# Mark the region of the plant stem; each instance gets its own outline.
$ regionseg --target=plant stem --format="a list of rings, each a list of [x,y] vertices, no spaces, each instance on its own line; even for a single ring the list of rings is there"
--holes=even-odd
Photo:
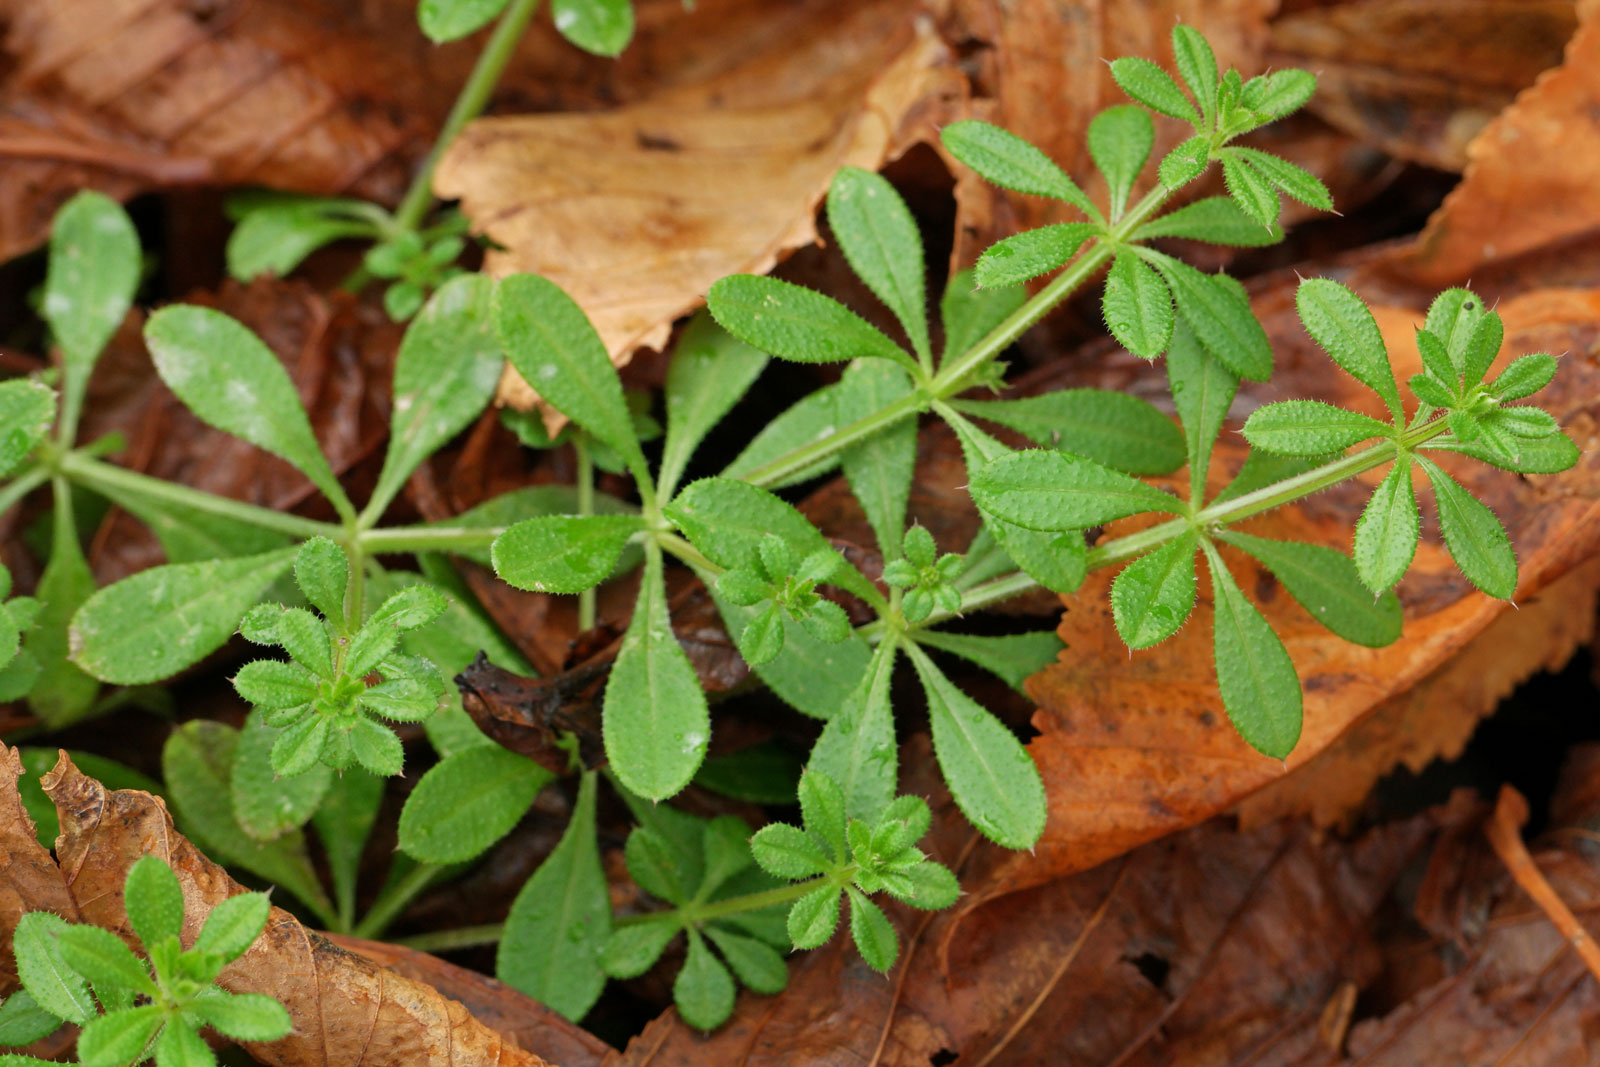
[[[381,895],[353,931],[353,936],[366,939],[373,939],[381,935],[411,901],[429,886],[434,878],[444,868],[434,864],[419,864]]]
[[[586,434],[580,433],[574,434],[572,443],[576,465],[577,511],[580,516],[591,516],[594,512],[594,466]],[[596,590],[592,586],[579,592],[577,625],[578,633],[585,633],[594,628],[596,621]]]
[[[2,515],[26,496],[51,478],[50,470],[43,466],[35,466],[25,470],[8,483],[0,487],[0,515]]]
[[[504,935],[504,923],[498,923],[436,931],[397,940],[395,944],[418,951],[432,953],[483,946],[498,943]]]
[[[384,529],[365,530],[356,535],[359,542],[369,554],[396,554],[441,551],[446,552],[488,548],[507,528],[503,526],[484,527],[408,525]]]
[[[142,499],[157,507],[169,505],[241,522],[296,538],[308,538],[319,535],[341,540],[344,530],[341,525],[308,519],[220,496],[136,472],[85,456],[79,451],[62,453],[55,468],[75,483],[114,498],[118,495]]]
[[[856,869],[853,865],[837,872],[764,891],[700,904],[686,905],[675,909],[631,915],[614,920],[613,926],[627,926],[662,920],[673,915],[677,915],[680,922],[691,924],[762,909],[796,900],[815,890],[831,884],[841,887],[849,881]]]
[[[433,202],[432,176],[443,153],[467,123],[481,114],[535,11],[540,0],[511,0],[456,99],[424,161],[419,168],[394,215],[394,224],[403,231],[415,231]]]

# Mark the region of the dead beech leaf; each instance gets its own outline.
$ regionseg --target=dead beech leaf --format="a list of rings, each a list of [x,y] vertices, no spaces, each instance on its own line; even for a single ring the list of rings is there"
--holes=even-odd
[[[1414,244],[1393,256],[1395,266],[1419,282],[1440,286],[1466,279],[1490,263],[1513,258],[1600,226],[1600,184],[1592,180],[1600,165],[1600,128],[1592,119],[1600,103],[1600,3],[1586,0],[1577,6],[1582,23],[1567,46],[1563,65],[1544,74],[1478,135],[1468,147],[1464,179],[1438,209]]]
[[[1573,0],[1370,0],[1364,3],[1322,7],[1276,19],[1271,26],[1271,65],[1308,68],[1318,74],[1318,90],[1308,108],[1328,122],[1398,158],[1456,172],[1467,164],[1467,147],[1472,138],[1543,71],[1558,64],[1577,24]]]
[[[549,1067],[545,1058],[520,1049],[474,1018],[464,1006],[422,983],[393,973],[311,931],[282,909],[273,908],[265,933],[247,953],[225,970],[218,983],[233,992],[264,993],[283,1002],[296,1029],[281,1041],[246,1046],[259,1062],[277,1067],[344,1067],[351,1064],[400,1067]],[[245,890],[176,831],[162,801],[141,791],[110,791],[78,770],[64,752],[56,768],[42,778],[42,786],[57,806],[62,832],[57,844],[58,875],[69,894],[64,915],[104,927],[132,942],[133,936],[121,901],[128,866],[145,854],[154,854],[174,868],[185,894],[184,942],[192,944],[212,906]],[[14,778],[0,785],[0,805],[9,813],[18,802]],[[15,880],[13,864],[0,872],[0,886],[23,893],[28,883]],[[1,930],[9,943],[11,927]]]
[[[484,268],[495,275],[534,271],[557,283],[585,309],[615,362],[624,363],[639,346],[662,347],[672,320],[699,305],[712,282],[727,274],[767,272],[785,252],[816,238],[814,212],[834,172],[843,164],[875,168],[933,132],[964,96],[964,80],[916,2],[815,0],[783,15],[791,31],[700,81],[675,85],[643,101],[601,114],[486,118],[470,125],[447,152],[435,177],[435,192],[459,200],[475,227],[506,250],[489,252]],[[530,410],[537,395],[509,369],[499,398]]]

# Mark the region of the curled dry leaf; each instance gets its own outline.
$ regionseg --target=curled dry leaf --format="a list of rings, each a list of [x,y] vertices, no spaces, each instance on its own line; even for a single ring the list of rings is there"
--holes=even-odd
[[[816,238],[814,212],[837,168],[848,164],[876,169],[952,117],[964,94],[964,80],[917,4],[886,0],[866,4],[812,0],[770,14],[775,23],[733,66],[671,86],[642,101],[601,114],[533,115],[478,120],[467,128],[443,158],[434,183],[439,196],[458,199],[474,226],[505,250],[489,252],[485,266],[494,275],[534,271],[561,286],[588,314],[615,362],[625,362],[639,346],[662,347],[674,319],[699,305],[712,282],[727,274],[767,272],[785,252]],[[537,401],[532,389],[509,369],[499,398],[526,411]],[[547,411],[552,428],[565,420]]]
[[[519,1048],[472,1016],[466,1007],[425,984],[387,970],[306,928],[285,910],[274,908],[263,936],[222,974],[218,984],[233,992],[267,994],[284,1003],[296,1030],[280,1041],[247,1046],[259,1062],[280,1067],[341,1067],[348,1064],[402,1067],[547,1067],[548,1060]],[[165,860],[177,875],[185,895],[184,943],[190,945],[215,904],[245,890],[176,831],[162,801],[141,791],[110,791],[80,772],[65,754],[41,784],[57,807],[61,825],[54,888],[37,862],[18,864],[23,839],[34,832],[16,796],[16,753],[6,750],[7,781],[0,784],[0,838],[13,862],[0,873],[0,885],[29,908],[48,907],[74,919],[105,927],[132,943],[133,935],[121,900],[128,866],[148,853]],[[0,919],[15,922],[9,908]],[[10,941],[10,925],[0,931]]]
[[[1269,59],[1272,67],[1297,67],[1317,72],[1319,88],[1308,109],[1335,126],[1397,158],[1458,172],[1467,164],[1469,141],[1543,71],[1561,63],[1562,50],[1577,25],[1572,0],[1380,0],[1359,4],[1315,7],[1273,21]]]

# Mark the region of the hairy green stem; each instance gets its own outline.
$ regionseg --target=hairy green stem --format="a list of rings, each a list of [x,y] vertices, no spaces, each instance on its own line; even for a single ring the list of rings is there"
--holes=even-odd
[[[435,931],[397,940],[392,943],[421,952],[434,953],[485,946],[497,943],[504,937],[504,923],[496,923],[469,927]]]
[[[0,516],[8,511],[26,496],[51,478],[51,471],[42,465],[25,469],[12,480],[0,488]]]
[[[415,868],[402,877],[380,896],[353,931],[353,936],[366,939],[373,939],[381,935],[413,899],[430,886],[433,880],[444,868],[434,864],[418,864]]]
[[[848,882],[857,868],[853,865],[839,871],[768,890],[704,903],[687,905],[674,909],[630,915],[613,921],[615,926],[626,926],[659,921],[676,914],[680,922],[691,924],[762,909],[794,901],[813,891],[832,884],[841,888]]]

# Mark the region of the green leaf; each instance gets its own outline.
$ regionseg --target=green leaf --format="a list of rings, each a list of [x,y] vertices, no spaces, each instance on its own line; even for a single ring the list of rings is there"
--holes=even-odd
[[[843,863],[846,859],[846,829],[849,817],[849,805],[843,790],[829,775],[817,770],[809,770],[802,773],[797,790],[803,820],[807,833],[826,847],[834,860]]]
[[[1504,339],[1503,325],[1499,315],[1491,311],[1484,314],[1476,323],[1462,353],[1462,368],[1465,386],[1469,388],[1481,382],[1496,358]]]
[[[146,854],[128,870],[124,888],[124,906],[133,929],[147,947],[167,937],[177,937],[181,934],[184,912],[184,901],[181,888],[170,867],[158,857]]]
[[[194,951],[219,956],[225,960],[232,961],[243,955],[263,932],[270,916],[271,905],[266,893],[247,892],[230,896],[216,905],[208,914],[194,945]]]
[[[271,997],[263,994],[235,994],[219,990],[191,1001],[191,1009],[208,1025],[222,1034],[240,1041],[253,1042],[275,1041],[288,1035],[293,1027],[292,1021],[283,1005]]]
[[[1065,223],[1044,226],[1024,231],[995,243],[982,253],[975,266],[974,274],[977,284],[987,289],[1010,287],[1055,270],[1069,262],[1080,248],[1098,232],[1090,223]],[[947,354],[958,354],[966,349],[953,347],[947,343]],[[980,334],[971,338],[971,343],[981,338]]]
[[[256,556],[150,568],[96,592],[75,614],[70,633],[73,660],[96,678],[120,684],[137,684],[162,680],[219,648],[236,630],[243,613],[292,565],[293,549],[282,549]]]
[[[1426,473],[1434,489],[1439,519],[1447,547],[1461,572],[1478,588],[1490,596],[1509,600],[1515,593],[1517,581],[1517,561],[1506,531],[1495,514],[1428,458],[1419,456],[1416,461]]]
[[[850,901],[850,925],[852,937],[864,961],[875,970],[885,973],[891,968],[898,953],[898,941],[896,931],[883,912],[854,886],[846,886],[846,892]]]
[[[708,1031],[722,1024],[732,1013],[736,991],[732,976],[705,944],[698,929],[689,926],[687,957],[675,980],[673,988],[674,1001],[684,1022],[694,1028]]]
[[[1376,437],[1388,437],[1392,432],[1391,427],[1368,416],[1314,400],[1290,400],[1265,405],[1250,414],[1243,428],[1244,435],[1251,445],[1277,454],[1297,456],[1322,456]]]
[[[1398,425],[1404,417],[1397,388],[1381,333],[1371,312],[1355,293],[1340,283],[1324,278],[1303,281],[1296,293],[1296,306],[1306,330],[1328,354],[1349,374],[1379,394]]]
[[[56,413],[56,393],[39,381],[19,378],[0,382],[0,476],[6,475],[25,459],[45,436]]]
[[[946,867],[930,861],[923,861],[912,866],[903,873],[910,883],[909,892],[890,886],[888,891],[897,898],[914,907],[924,910],[941,910],[954,904],[960,895],[960,886],[954,874]]]
[[[1203,500],[1213,447],[1238,390],[1239,378],[1201,346],[1186,322],[1178,321],[1166,359],[1169,389],[1182,425],[1184,448],[1190,470],[1190,500],[1197,503]]]
[[[1178,514],[1182,507],[1176,498],[1128,476],[1082,458],[1055,451],[1027,451],[996,459],[971,477],[970,491],[979,508],[1004,520],[1034,530],[1061,531],[1080,530],[1126,516],[1151,511]]]
[[[765,425],[720,476],[729,479],[743,479],[770,462],[831,435],[842,425],[838,416],[838,388],[837,384],[823,387],[805,396]],[[778,489],[825,475],[841,462],[837,453],[771,484],[771,488]]]
[[[827,194],[827,216],[831,230],[853,271],[897,317],[917,354],[924,360],[932,360],[927,321],[924,261],[920,230],[905,203],[890,183],[875,172],[847,165],[835,173]]]
[[[62,352],[62,396],[63,424],[68,434],[75,432],[77,417],[92,368],[100,354],[127,315],[140,281],[142,262],[138,236],[128,215],[114,199],[89,189],[76,194],[54,216],[41,312]]]
[[[896,558],[903,531],[917,452],[917,427],[915,419],[903,419],[845,451],[841,461],[849,485],[867,517],[885,559]],[[902,369],[878,361],[859,360],[848,366],[841,378],[838,409],[841,421],[847,424],[872,415],[912,392],[912,382]]]
[[[1149,157],[1154,141],[1154,128],[1148,112],[1132,104],[1107,107],[1094,117],[1088,128],[1087,141],[1091,157],[1107,182],[1109,202],[1109,214],[1112,219],[1121,218],[1133,186]]]
[[[1280,640],[1260,612],[1246,599],[1210,541],[1200,541],[1210,565],[1214,603],[1214,651],[1217,675],[1224,707],[1240,735],[1255,749],[1277,759],[1286,758],[1300,738],[1303,698],[1294,666]]]
[[[758,349],[789,360],[812,363],[839,362],[862,356],[894,360],[915,373],[917,363],[894,341],[841,303],[805,287],[767,277],[736,274],[719,280],[708,290],[707,302],[712,314],[725,330]]]
[[[695,784],[727,797],[763,805],[785,805],[793,803],[803,763],[791,749],[770,740],[728,754],[708,756],[695,776]]]
[[[617,373],[599,336],[578,304],[555,284],[537,275],[519,274],[503,279],[494,294],[496,324],[501,344],[513,367],[542,397],[622,457],[640,485],[650,485],[649,473]]]
[[[1145,555],[1122,570],[1113,583],[1111,597],[1114,621],[1119,634],[1130,649],[1149,648],[1175,634],[1192,612],[1195,600],[1195,554],[1198,548],[1196,535],[1191,531]]]
[[[1274,223],[1266,226],[1245,214],[1234,200],[1228,197],[1207,197],[1179,208],[1142,225],[1130,240],[1140,242],[1158,238],[1175,237],[1234,247],[1260,247],[1277,243],[1283,236],[1282,229]]]
[[[362,858],[371,832],[376,823],[385,790],[384,779],[351,767],[336,775],[332,787],[312,818],[329,869],[340,916],[354,917],[355,897]]]
[[[826,885],[803,896],[792,905],[787,918],[787,928],[794,947],[801,950],[819,947],[831,938],[838,924],[840,889],[834,885]]]
[[[610,57],[618,56],[631,40],[634,29],[634,16],[630,0],[552,0],[551,7],[554,24],[563,37],[580,48],[595,55]]]
[[[770,946],[761,941],[735,933],[718,925],[704,926],[704,933],[717,947],[741,982],[755,992],[772,995],[783,991],[787,983],[788,971],[783,957]]]
[[[970,268],[954,275],[947,285],[941,300],[941,316],[945,337],[943,356],[946,361],[966,352],[1018,309],[1028,296],[1021,288],[977,289],[976,272]]]
[[[1428,373],[1450,394],[1460,389],[1460,370],[1452,361],[1443,341],[1426,330],[1418,329],[1415,333],[1415,339],[1423,363]]]
[[[1232,147],[1225,150],[1224,159],[1232,158],[1247,166],[1251,171],[1290,197],[1317,210],[1330,211],[1334,208],[1331,194],[1321,180],[1299,166],[1272,154],[1257,149],[1245,147]]]
[[[114,487],[100,487],[101,494],[132,514],[155,534],[169,563],[199,562],[223,557],[257,555],[286,545],[289,539],[281,534],[263,529],[247,522],[210,514],[170,501],[155,502],[138,495],[124,492]]]
[[[173,808],[183,831],[205,852],[216,860],[240,867],[269,882],[276,883],[318,910],[320,916],[332,913],[307,854],[303,834],[294,830],[267,844],[248,836],[236,821],[231,805],[217,800],[228,796],[239,732],[216,721],[197,719],[181,725],[169,736],[162,752],[162,772]]]
[[[1206,170],[1211,158],[1211,149],[1208,137],[1196,136],[1183,142],[1169,152],[1159,165],[1158,176],[1162,185],[1170,191],[1174,191],[1198,177]]]
[[[1123,57],[1112,61],[1110,65],[1112,77],[1128,96],[1157,112],[1180,120],[1194,126],[1200,126],[1200,115],[1173,79],[1159,65],[1140,57]]]
[[[210,425],[238,437],[292,464],[345,516],[354,512],[318,443],[292,381],[276,355],[247,327],[217,310],[179,304],[153,312],[143,333],[160,378],[198,418]]]
[[[1209,125],[1215,118],[1218,93],[1218,75],[1216,59],[1207,41],[1196,29],[1179,22],[1173,27],[1171,38],[1175,64],[1179,74],[1199,104],[1203,117]]]
[[[1015,429],[1043,447],[1060,449],[1131,474],[1167,474],[1181,466],[1185,458],[1183,438],[1169,417],[1141,398],[1122,392],[1084,388],[1053,391],[1038,396],[1004,400],[958,400],[953,405],[964,413]]]
[[[1315,93],[1317,78],[1304,70],[1287,69],[1256,77],[1245,84],[1241,103],[1255,113],[1260,124],[1285,117],[1303,107]]]
[[[815,840],[801,829],[785,823],[773,822],[762,828],[750,839],[750,850],[757,864],[764,870],[777,877],[793,881],[829,872],[835,866],[821,850]]]
[[[1205,349],[1241,378],[1254,381],[1267,381],[1272,371],[1272,352],[1264,331],[1252,312],[1244,288],[1226,275],[1208,275],[1169,256],[1141,248],[1139,254],[1154,264],[1172,290],[1180,314]]]
[[[959,807],[977,829],[995,842],[1009,848],[1031,848],[1043,831],[1047,812],[1044,787],[1037,768],[1018,739],[1001,722],[955,686],[920,648],[911,643],[905,647],[922,683],[928,701],[934,750],[944,777]]]
[[[606,687],[603,706],[603,730],[606,753],[617,776],[635,793],[657,801],[677,793],[690,781],[704,756],[711,729],[706,701],[693,668],[673,632],[667,610],[660,549],[647,543],[639,598]]]
[[[399,848],[417,860],[435,864],[464,862],[483,852],[511,830],[530,807],[538,793],[555,777],[550,771],[526,757],[497,746],[476,746],[444,759],[426,773],[407,799],[399,820]]]
[[[1571,469],[1581,457],[1576,445],[1562,433],[1546,437],[1521,441],[1520,455],[1513,461],[1481,441],[1469,443],[1437,439],[1422,447],[1433,450],[1451,451],[1467,455],[1500,468],[1521,473],[1547,474],[1558,473]]]
[[[1119,343],[1135,354],[1148,359],[1158,357],[1170,342],[1174,319],[1171,292],[1158,274],[1133,253],[1125,252],[1117,255],[1108,274],[1104,288],[1102,305],[1107,327]]]
[[[79,1061],[84,1067],[122,1067],[140,1058],[168,1018],[162,1005],[148,1004],[143,1006],[109,1013],[87,1023],[78,1037],[76,1050]]]
[[[23,644],[41,669],[27,696],[31,708],[45,724],[59,728],[88,714],[99,691],[98,683],[68,658],[73,648],[70,625],[76,613],[95,592],[95,580],[80,546],[74,511],[75,495],[69,485],[58,483],[53,505],[56,525],[53,530],[51,556],[34,592],[41,605]],[[148,646],[151,635],[146,630],[144,643]]]
[[[1449,389],[1437,379],[1426,373],[1411,376],[1408,385],[1414,395],[1425,404],[1438,408],[1449,408],[1454,404],[1454,398]],[[1451,412],[1451,418],[1461,417],[1471,421],[1474,417],[1463,412]]]
[[[1481,299],[1469,290],[1462,288],[1453,288],[1441,292],[1431,304],[1423,328],[1443,342],[1458,378],[1464,368],[1464,357],[1467,346],[1485,312]]]
[[[39,1006],[25,989],[19,989],[0,1005],[0,1047],[23,1047],[48,1036],[60,1027],[61,1019]],[[9,1067],[48,1062],[19,1056],[14,1060],[7,1056],[0,1056],[0,1067]]]
[[[499,15],[509,0],[421,0],[418,7],[418,21],[423,33],[436,43],[442,43],[466,36],[485,26]]]
[[[637,516],[613,515],[547,516],[528,519],[511,526],[494,541],[491,552],[495,571],[506,583],[521,589],[550,593],[575,594],[594,587],[613,573],[629,540],[645,527],[643,519]]]
[[[962,120],[941,128],[940,135],[945,148],[961,162],[994,184],[1023,193],[1063,200],[1078,207],[1093,221],[1101,221],[1102,217],[1077,184],[1040,149],[1013,133],[982,120]]]
[[[1264,228],[1269,229],[1276,225],[1280,209],[1279,197],[1269,182],[1238,155],[1238,149],[1229,148],[1222,151],[1223,172],[1226,186],[1232,199],[1244,213]]]
[[[63,918],[48,912],[36,911],[23,914],[16,922],[13,943],[18,976],[28,992],[40,1007],[61,1019],[81,1025],[97,1015],[99,1010],[83,977],[66,963],[57,937],[70,926]]]
[[[820,640],[803,625],[785,616],[781,620],[783,635],[783,651],[776,659],[753,668],[777,696],[801,712],[819,719],[831,718],[848,697],[871,659],[871,649],[861,637],[853,632],[842,642],[831,643]],[[759,607],[739,607],[728,600],[712,585],[711,590],[730,635],[741,648],[745,630],[763,609]]]
[[[72,968],[89,979],[97,986],[113,986],[146,994],[157,992],[146,965],[116,935],[101,927],[75,924],[61,929],[57,936],[63,960]]]
[[[504,361],[493,315],[494,283],[486,274],[459,274],[438,289],[407,328],[395,361],[393,385],[393,403],[389,441],[383,466],[366,511],[379,516],[417,466],[472,422],[493,397]]]
[[[664,918],[660,920],[649,920],[617,928],[612,931],[601,953],[600,962],[605,973],[611,977],[621,979],[635,978],[650,970],[682,927],[673,919]]]
[[[681,905],[687,903],[692,889],[692,874],[687,865],[689,859],[674,848],[674,843],[662,834],[647,826],[639,826],[630,833],[624,850],[629,874],[640,888],[659,899]]]
[[[403,746],[391,729],[368,718],[362,717],[354,720],[347,732],[349,751],[357,764],[374,774],[385,777],[402,774],[404,757]],[[324,758],[328,750],[325,746]]]
[[[295,557],[294,570],[296,583],[309,602],[340,630],[345,627],[344,602],[349,579],[349,562],[344,550],[329,538],[315,537],[304,543]]]
[[[227,206],[238,221],[226,244],[227,269],[230,276],[244,283],[264,273],[284,278],[315,251],[339,239],[357,237],[378,238],[381,209],[365,201],[280,194],[276,196],[247,195],[229,198]]]
[[[1556,359],[1550,355],[1539,353],[1519,357],[1506,367],[1491,383],[1490,389],[1501,401],[1510,401],[1524,398],[1538,392],[1550,383],[1559,368]]]
[[[332,784],[333,770],[320,764],[299,775],[279,776],[271,763],[271,753],[283,731],[267,724],[262,711],[258,709],[250,714],[240,735],[231,780],[232,805],[239,824],[250,836],[260,841],[270,841],[304,825],[320,805]]]
[[[1022,692],[1025,680],[1054,662],[1064,646],[1055,632],[1050,630],[1010,635],[979,636],[934,630],[915,631],[914,640],[919,644],[955,654],[999,676],[1018,692]]]
[[[806,769],[827,775],[843,791],[848,816],[872,820],[892,800],[897,776],[897,753],[889,693],[897,643],[887,640],[878,644],[867,670],[845,702],[830,719],[812,750]]]
[[[1342,553],[1323,546],[1265,539],[1233,531],[1222,531],[1216,536],[1251,555],[1267,568],[1312,617],[1335,634],[1355,644],[1376,648],[1390,645],[1401,636],[1403,617],[1401,603],[1391,590],[1375,598],[1362,582],[1353,561]]]
[[[660,495],[668,500],[676,489],[694,451],[708,433],[746,393],[768,363],[767,356],[722,330],[707,312],[699,312],[690,321],[673,352],[666,382],[667,427],[658,477]]]
[[[1404,574],[1414,556],[1420,536],[1420,521],[1411,480],[1411,463],[1408,457],[1397,461],[1372,495],[1357,524],[1354,537],[1354,560],[1362,582],[1375,593],[1381,593],[1393,587]]]
[[[581,1019],[597,999],[606,981],[598,959],[610,933],[610,899],[596,841],[596,774],[584,772],[572,817],[559,843],[524,885],[510,909],[497,955],[496,977],[574,1021]]]

